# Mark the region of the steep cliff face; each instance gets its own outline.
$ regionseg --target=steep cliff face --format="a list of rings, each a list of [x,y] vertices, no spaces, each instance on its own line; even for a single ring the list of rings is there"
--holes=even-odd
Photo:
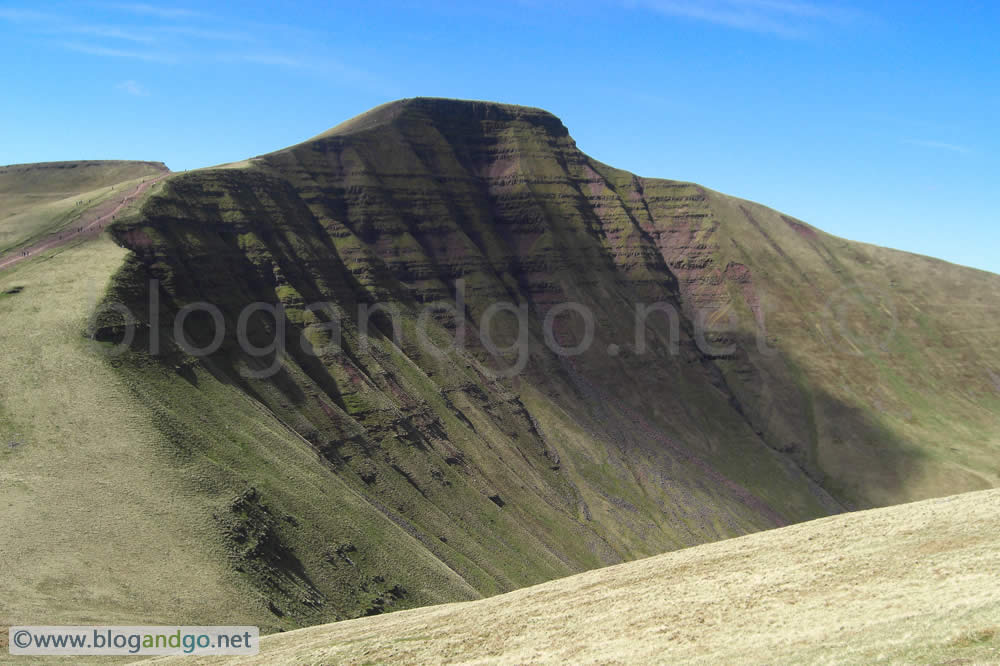
[[[922,371],[877,354],[841,358],[817,353],[859,335],[885,334],[887,317],[870,295],[856,289],[873,273],[897,282],[924,259],[843,242],[756,204],[735,200],[690,183],[638,178],[583,155],[559,119],[541,110],[487,103],[415,98],[385,105],[302,144],[231,167],[172,176],[136,217],[115,227],[115,238],[133,252],[107,298],[126,304],[142,324],[129,353],[114,362],[147,399],[179,412],[178,398],[143,381],[148,374],[172,369],[196,394],[218,384],[235,387],[314,449],[316,466],[332,480],[322,496],[360,498],[364,507],[305,527],[292,571],[280,524],[255,507],[265,526],[241,526],[242,534],[265,534],[269,555],[240,568],[251,585],[285,614],[314,621],[470,594],[490,594],[581,570],[868,505],[995,484],[998,471],[980,468],[997,439],[958,457],[928,455],[936,427],[905,427],[863,403],[873,378],[900,403],[916,389]],[[314,497],[291,478],[260,488],[252,470],[211,492],[246,499],[275,511]],[[984,375],[956,402],[986,433],[1000,406]],[[203,434],[192,420],[179,419],[170,436],[195,457],[228,445],[224,427]],[[947,328],[947,323],[906,321],[895,354]],[[411,558],[441,562],[457,579],[445,584],[409,570]],[[825,319],[824,297],[847,284],[855,308]],[[997,276],[965,271],[972,291],[987,296],[1000,285]],[[310,582],[300,597],[280,591],[284,579]],[[284,330],[285,353],[260,352]],[[108,316],[99,334],[109,340],[122,332]],[[922,278],[906,284],[907,303],[926,286]],[[194,307],[200,301],[218,307],[218,320]],[[370,530],[393,531],[391,550]],[[218,350],[203,356],[189,348],[210,346],[217,336]],[[235,518],[220,520],[231,544]],[[512,312],[524,308],[524,332]]]

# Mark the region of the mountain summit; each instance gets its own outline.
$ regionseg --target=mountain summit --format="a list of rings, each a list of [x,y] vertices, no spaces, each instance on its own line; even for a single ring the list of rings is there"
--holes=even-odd
[[[117,265],[93,328],[97,340],[129,349],[108,362],[127,414],[153,427],[142,463],[186,508],[159,507],[179,535],[197,535],[186,554],[215,564],[211,586],[195,571],[177,575],[180,588],[207,591],[187,608],[193,624],[221,605],[270,630],[498,593],[601,566],[841,512],[996,486],[1000,371],[994,356],[1000,313],[992,304],[1000,277],[924,257],[843,240],[771,209],[687,182],[646,178],[602,164],[580,151],[561,120],[542,110],[494,103],[418,98],[386,104],[293,147],[231,165],[174,175],[157,184],[138,212],[116,222],[111,233],[128,255],[89,266]]]
[[[401,119],[411,120],[419,116],[432,121],[452,124],[464,122],[500,122],[507,123],[517,121],[548,128],[554,135],[568,135],[568,131],[559,118],[547,111],[538,108],[484,101],[468,101],[443,98],[418,97],[398,100],[381,105],[338,125],[314,138],[319,139],[335,135],[355,133],[392,124]]]

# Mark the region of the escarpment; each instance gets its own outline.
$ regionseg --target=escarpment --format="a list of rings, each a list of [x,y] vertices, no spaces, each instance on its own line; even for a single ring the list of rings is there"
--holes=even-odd
[[[900,257],[841,242],[756,204],[738,201],[690,183],[636,177],[591,159],[578,148],[559,118],[538,109],[459,100],[414,99],[387,104],[297,146],[252,159],[244,167],[178,173],[144,204],[140,215],[114,226],[116,240],[133,252],[107,298],[125,303],[141,323],[132,352],[116,362],[191,369],[196,379],[233,386],[308,443],[341,492],[360,499],[384,518],[404,552],[350,553],[350,561],[380,562],[378,576],[411,593],[392,595],[393,608],[420,602],[420,583],[405,577],[406,558],[434,557],[477,594],[489,594],[606,564],[933,491],[907,486],[906,469],[930,473],[910,451],[898,423],[864,411],[862,380],[842,379],[816,351],[830,346],[834,328],[816,309],[816,289],[832,293],[843,281],[830,264],[855,272],[862,283],[873,260],[900,274]],[[329,603],[344,617],[382,607],[357,590],[384,595],[387,583],[367,585],[365,568],[331,555],[336,575],[300,557],[294,579],[309,580],[309,599],[334,599],[331,577],[350,578],[353,602]],[[954,491],[990,481],[947,461]],[[850,359],[851,366],[868,378],[883,370],[871,359]],[[884,324],[876,307],[861,324],[876,332]],[[278,512],[282,498],[261,495]],[[211,304],[219,319],[192,305]],[[148,341],[159,339],[161,349],[149,354]],[[352,516],[333,516],[347,530]]]

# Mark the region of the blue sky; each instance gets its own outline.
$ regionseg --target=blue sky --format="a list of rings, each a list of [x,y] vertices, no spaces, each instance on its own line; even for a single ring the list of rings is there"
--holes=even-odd
[[[582,149],[599,160],[644,175],[688,180],[770,205],[838,235],[930,255],[1000,273],[1000,170],[997,158],[1000,141],[1000,3],[844,2],[829,0],[611,0],[573,3],[538,0],[480,5],[426,1],[388,3],[305,2],[290,10],[262,2],[169,4],[119,2],[39,3],[0,2],[0,164],[84,158],[159,159],[176,171],[240,159],[299,142],[381,102],[421,95],[495,100],[544,107],[561,117]]]

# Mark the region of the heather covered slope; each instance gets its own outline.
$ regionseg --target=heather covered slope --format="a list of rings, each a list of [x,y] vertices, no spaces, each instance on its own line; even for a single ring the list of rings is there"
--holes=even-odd
[[[254,658],[181,660],[176,663],[313,664],[433,663],[770,664],[994,664],[1000,662],[1000,541],[1000,492],[992,490],[833,517],[684,550],[573,576],[480,601],[445,605],[311,628],[264,638],[260,655]]]

